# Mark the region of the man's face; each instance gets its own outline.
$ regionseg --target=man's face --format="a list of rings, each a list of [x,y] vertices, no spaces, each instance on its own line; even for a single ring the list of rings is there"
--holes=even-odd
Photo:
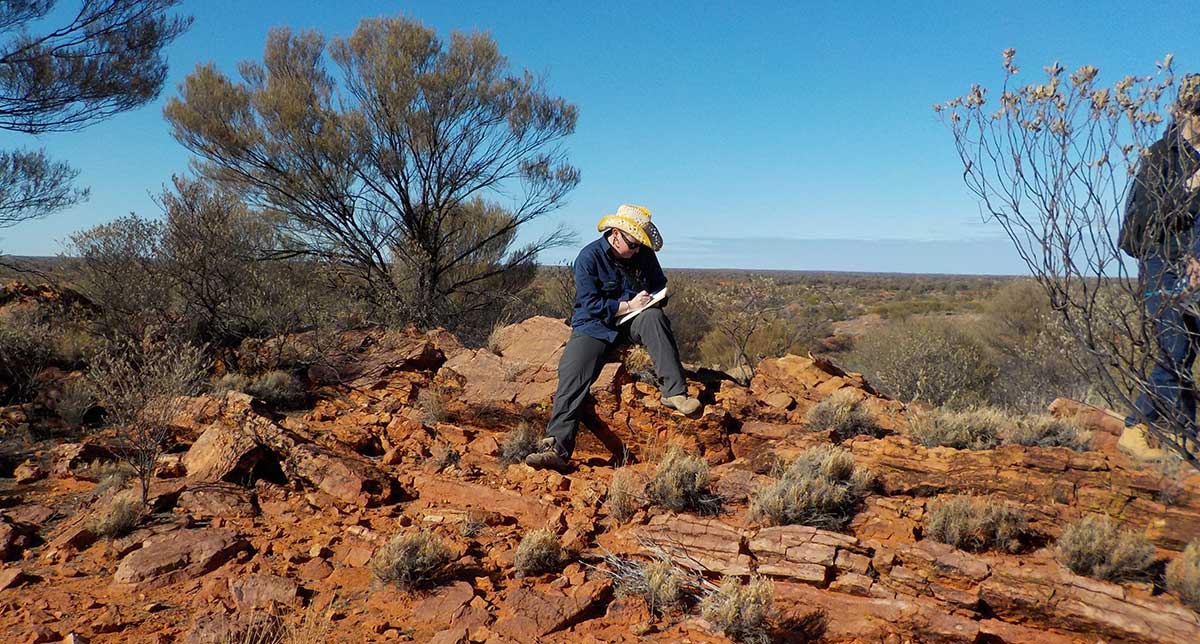
[[[619,257],[626,259],[630,258],[636,254],[641,248],[641,244],[626,233],[618,229],[613,228],[611,238],[610,244]]]

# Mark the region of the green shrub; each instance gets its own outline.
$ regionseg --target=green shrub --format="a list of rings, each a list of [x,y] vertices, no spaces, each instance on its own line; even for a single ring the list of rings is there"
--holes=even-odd
[[[860,435],[874,434],[877,430],[874,419],[863,403],[859,394],[853,390],[845,389],[837,392],[813,406],[805,416],[810,429],[818,431],[832,430],[836,443]]]
[[[539,442],[545,437],[544,433],[525,422],[521,422],[517,427],[507,433],[501,442],[500,447],[501,451],[500,460],[503,465],[522,464],[527,456],[538,451]]]
[[[1013,444],[1031,447],[1064,447],[1077,451],[1086,451],[1090,443],[1090,435],[1068,420],[1058,419],[1048,415],[1037,415],[1018,419],[1016,423],[1010,426],[1003,433],[1003,439],[1006,444]]]
[[[926,447],[944,446],[959,449],[981,450],[993,448],[1000,443],[1000,435],[1012,422],[1006,415],[996,409],[979,408],[963,411],[952,411],[936,410],[910,418],[909,435],[914,441]]]
[[[1156,559],[1154,546],[1144,537],[1132,532],[1119,530],[1109,519],[1087,517],[1070,525],[1065,529],[1056,546],[1056,557],[1060,563],[1076,574],[1112,581],[1143,578]]]
[[[720,510],[721,503],[719,497],[712,494],[709,488],[710,484],[709,469],[707,462],[703,459],[689,454],[675,446],[671,446],[657,467],[647,492],[652,502],[678,512],[692,510],[704,513],[714,513]]]
[[[701,604],[701,616],[730,639],[747,644],[769,644],[771,640],[768,619],[774,596],[774,585],[766,578],[756,577],[744,585],[735,577],[726,577],[719,589],[706,597]]]
[[[290,372],[279,370],[274,370],[259,375],[244,389],[245,393],[267,402],[277,408],[292,408],[302,405],[306,399],[306,394],[303,384]]]
[[[1195,611],[1200,612],[1200,541],[1192,541],[1183,552],[1166,567],[1166,578],[1168,590],[1177,596],[1180,601]]]
[[[944,319],[913,319],[890,324],[860,336],[846,362],[855,369],[862,372],[884,393],[904,401],[922,401],[937,406],[964,407],[983,403],[991,399],[991,391],[1000,373],[993,357],[979,339],[965,329],[960,322]]]
[[[1022,548],[1021,538],[1027,531],[1027,519],[1024,512],[993,501],[976,500],[966,497],[955,497],[951,499],[931,502],[925,523],[924,536],[960,549],[973,551],[996,550],[1014,553]]]
[[[440,538],[427,530],[415,533],[395,536],[375,553],[370,561],[371,570],[375,577],[382,582],[394,584],[403,589],[411,590],[434,583],[453,560],[453,553]]]
[[[564,559],[564,552],[556,533],[548,529],[541,529],[529,533],[522,539],[515,554],[514,567],[521,575],[528,576],[557,571],[561,569]]]
[[[835,530],[844,527],[853,517],[860,503],[874,485],[873,475],[867,470],[856,466],[852,456],[847,450],[829,445],[821,445],[805,450],[793,460],[779,481],[761,490],[751,501],[750,514],[752,520],[775,525],[799,524]]]

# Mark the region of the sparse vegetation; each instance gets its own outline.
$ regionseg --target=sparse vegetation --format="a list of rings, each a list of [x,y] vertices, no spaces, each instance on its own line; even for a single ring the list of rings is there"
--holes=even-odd
[[[806,415],[806,420],[810,429],[818,431],[832,431],[836,443],[855,436],[875,433],[877,429],[874,419],[862,402],[861,394],[854,390],[844,389],[837,392],[813,406]]]
[[[454,554],[446,544],[432,532],[422,531],[414,533],[397,535],[375,553],[369,562],[374,577],[382,582],[396,585],[405,590],[414,590],[434,583],[453,560]]]
[[[1068,526],[1058,541],[1056,548],[1056,557],[1060,563],[1076,574],[1112,581],[1119,581],[1144,578],[1155,559],[1155,550],[1152,544],[1144,537],[1135,533],[1121,530],[1108,519],[1089,516]]]
[[[657,560],[646,564],[644,569],[646,585],[644,595],[652,612],[659,614],[665,613],[680,604],[684,596],[683,584],[685,577],[674,564],[666,561]]]
[[[506,434],[500,445],[501,450],[500,459],[502,464],[510,465],[524,462],[525,458],[538,450],[538,444],[544,437],[544,433],[523,420],[517,427]]]
[[[306,395],[303,384],[290,372],[279,370],[272,370],[258,376],[243,390],[248,394],[265,401],[277,408],[286,409],[298,406],[304,402]]]
[[[56,401],[55,410],[64,423],[72,427],[81,427],[87,414],[95,405],[95,399],[90,389],[82,379],[74,379],[63,384]]]
[[[981,450],[996,447],[1000,442],[1000,435],[1012,421],[1001,411],[989,408],[977,408],[969,410],[955,411],[936,410],[910,418],[909,434],[913,441],[926,447],[944,446],[959,449]]]
[[[708,595],[701,604],[701,614],[703,618],[732,640],[746,644],[770,644],[771,638],[768,620],[774,597],[774,587],[770,580],[760,577],[753,578],[743,585],[737,577],[725,577],[718,590]]]
[[[528,576],[558,571],[562,566],[565,556],[557,534],[553,531],[548,529],[539,529],[525,535],[518,546],[514,560],[514,567],[520,574]]]
[[[608,490],[605,507],[609,515],[619,522],[623,522],[629,520],[637,510],[639,506],[637,498],[638,494],[638,483],[636,475],[633,471],[626,468],[620,468],[614,471]]]
[[[1182,553],[1169,563],[1166,569],[1166,579],[1167,589],[1178,597],[1180,601],[1200,614],[1200,541],[1192,541]]]
[[[104,538],[116,538],[131,532],[143,519],[146,509],[144,503],[134,496],[129,494],[118,494],[104,507],[99,509],[90,522],[89,528],[96,536]]]
[[[775,525],[799,524],[835,530],[840,529],[851,519],[865,496],[874,485],[874,477],[868,470],[856,466],[851,454],[844,449],[828,445],[821,445],[809,449],[797,456],[784,472],[779,481],[763,489],[751,500],[750,515],[752,520]]]
[[[1027,528],[1027,519],[1024,512],[996,501],[966,497],[955,497],[930,503],[924,527],[924,535],[928,538],[965,550],[973,551],[992,550],[1014,553],[1022,548],[1021,538],[1025,535]]]
[[[1018,419],[1001,433],[1004,443],[1033,447],[1064,447],[1077,451],[1086,451],[1090,441],[1090,435],[1071,420],[1058,419],[1048,415],[1036,415]]]
[[[420,415],[420,421],[427,425],[433,425],[447,420],[449,416],[448,409],[449,395],[447,391],[438,385],[433,385],[418,391],[417,407]]]
[[[709,490],[710,483],[708,463],[702,458],[689,454],[677,446],[671,446],[661,460],[647,489],[647,494],[652,502],[677,512],[688,511],[696,511],[709,514],[719,512],[721,505],[721,499]]]

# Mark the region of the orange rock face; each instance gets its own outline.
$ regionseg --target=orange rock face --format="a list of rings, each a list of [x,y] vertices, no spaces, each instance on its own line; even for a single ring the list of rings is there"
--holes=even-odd
[[[863,377],[813,357],[788,356],[760,363],[749,388],[716,371],[689,371],[689,391],[703,402],[702,412],[687,418],[662,407],[655,384],[636,380],[616,353],[597,382],[572,472],[564,475],[497,461],[507,433],[523,422],[540,429],[552,403],[557,364],[570,330],[558,320],[535,318],[496,332],[492,348],[468,349],[443,332],[360,331],[341,335],[337,355],[310,370],[312,408],[281,413],[243,394],[195,398],[173,424],[178,441],[150,485],[151,513],[125,534],[103,538],[97,527],[131,485],[102,479],[93,462],[113,459],[98,436],[81,443],[39,445],[7,489],[0,515],[0,632],[18,641],[165,642],[241,641],[264,629],[307,624],[306,641],[326,642],[728,642],[697,614],[695,603],[725,576],[766,576],[775,582],[774,632],[781,640],[818,629],[826,642],[972,642],[977,643],[1200,642],[1200,617],[1169,594],[1148,583],[1116,584],[1075,576],[1054,561],[1052,543],[1068,522],[1086,515],[1106,515],[1151,539],[1165,561],[1200,537],[1200,476],[1165,478],[1115,453],[1116,416],[1067,401],[1055,402],[1054,414],[1076,416],[1093,430],[1093,451],[1012,447],[976,452],[916,446],[903,435],[908,409],[875,393]],[[809,447],[838,440],[832,431],[809,427],[804,416],[815,404],[842,389],[864,402],[880,431],[841,442],[859,466],[872,470],[879,482],[842,533],[798,525],[770,526],[753,521],[747,506],[778,477],[779,465]],[[1021,555],[965,551],[921,538],[930,500],[963,493],[1024,509],[1036,538]],[[676,513],[652,506],[642,490],[667,446],[679,444],[708,461],[711,491],[724,499],[716,514]],[[448,561],[411,589],[381,583],[372,571],[389,539],[420,532],[430,533],[445,543]],[[683,575],[685,603],[655,610],[638,592],[630,571],[649,560],[668,561]],[[553,573],[523,577],[513,567],[521,539],[538,528],[553,531],[568,554]],[[243,345],[239,360],[252,365],[274,351],[315,351],[317,339],[304,335]],[[632,486],[624,522],[612,516],[608,489],[619,463]],[[1174,500],[1164,505],[1163,487],[1169,482]]]

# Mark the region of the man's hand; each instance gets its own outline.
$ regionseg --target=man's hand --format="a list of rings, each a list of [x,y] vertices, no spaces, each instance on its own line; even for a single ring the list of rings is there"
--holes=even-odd
[[[1200,287],[1200,260],[1194,257],[1189,257],[1186,268],[1186,272],[1189,287],[1193,289]]]
[[[629,301],[629,311],[635,311],[645,307],[651,302],[652,296],[645,291],[641,291]],[[1198,278],[1200,278],[1200,262],[1197,263]],[[1189,275],[1190,273],[1190,265],[1189,267]]]

